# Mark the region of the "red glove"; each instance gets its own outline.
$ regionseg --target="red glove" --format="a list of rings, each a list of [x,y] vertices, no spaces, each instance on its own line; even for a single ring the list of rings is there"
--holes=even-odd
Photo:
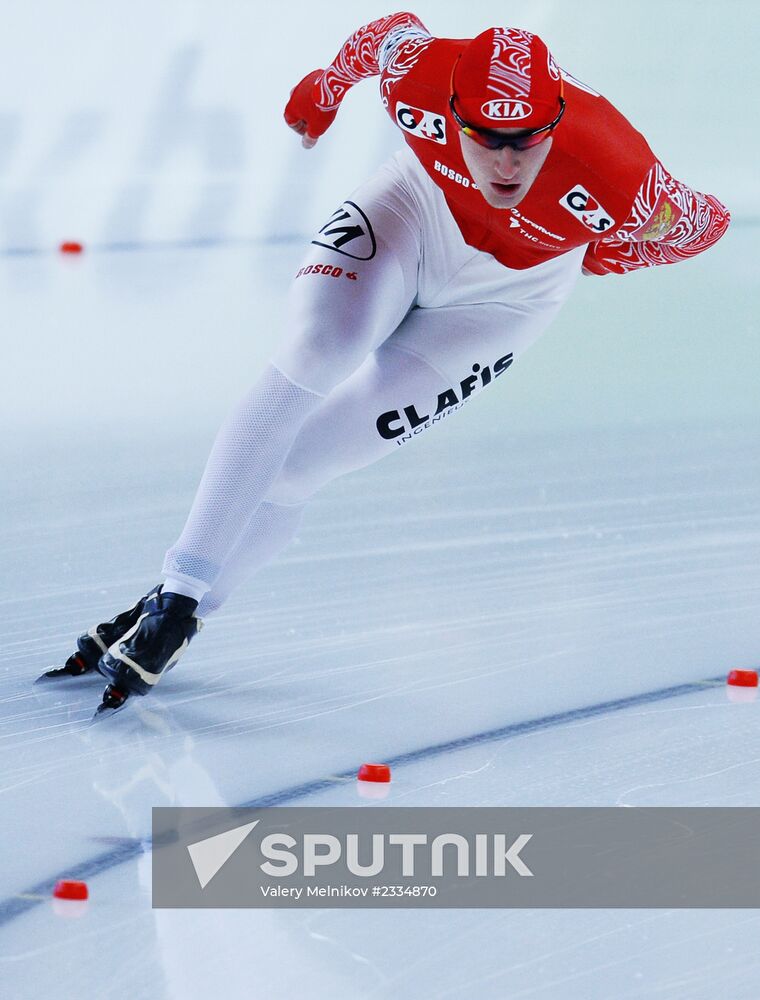
[[[323,70],[315,70],[302,79],[291,92],[284,114],[286,124],[303,137],[302,144],[305,148],[311,148],[332,123],[337,113],[337,108],[329,111],[322,110],[317,106],[314,95],[315,85],[322,78]]]

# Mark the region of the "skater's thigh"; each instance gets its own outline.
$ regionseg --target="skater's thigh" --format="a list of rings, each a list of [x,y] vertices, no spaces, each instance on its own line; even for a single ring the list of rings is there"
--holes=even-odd
[[[276,481],[270,489],[267,499],[275,503],[294,504],[303,502],[328,482],[348,472],[363,468],[399,448],[398,436],[386,429],[384,414],[395,413],[398,407],[415,398],[425,398],[436,392],[441,383],[441,376],[424,361],[387,343],[370,355],[356,372],[335,389],[306,421],[297,438]]]
[[[527,307],[522,303],[495,302],[428,308],[414,308],[389,342],[418,356],[437,369],[455,389],[458,396],[468,398],[490,384],[488,372],[504,370],[504,359],[515,360],[542,335],[559,311],[560,303],[548,303]],[[460,384],[474,375],[478,375],[471,388]]]
[[[295,383],[324,396],[356,370],[366,357],[392,334],[409,311],[416,298],[421,245],[421,221],[418,208],[397,165],[392,160],[334,211],[315,235],[289,291],[285,337],[273,356],[273,363]]]
[[[498,303],[486,303],[475,306],[412,310],[394,334],[375,350],[352,376],[336,387],[306,420],[267,499],[284,504],[303,502],[326,483],[345,473],[365,467],[444,423],[480,392],[502,380],[516,358],[544,330],[555,310],[527,312]]]

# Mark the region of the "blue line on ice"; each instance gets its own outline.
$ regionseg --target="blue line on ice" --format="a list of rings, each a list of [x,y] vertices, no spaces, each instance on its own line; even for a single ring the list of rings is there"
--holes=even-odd
[[[552,728],[602,715],[700,692],[704,687],[725,683],[722,676],[668,687],[520,722],[420,748],[385,760],[391,767],[414,763],[451,752]],[[134,840],[121,843],[68,870],[65,877],[72,879],[85,880],[112,869],[150,850],[149,842]],[[281,805],[305,798],[320,791],[334,787],[336,780],[355,778],[356,768],[345,772],[293,786],[239,804],[233,808],[260,808]],[[0,927],[48,899],[59,876],[54,876],[38,883],[23,892],[0,901]]]

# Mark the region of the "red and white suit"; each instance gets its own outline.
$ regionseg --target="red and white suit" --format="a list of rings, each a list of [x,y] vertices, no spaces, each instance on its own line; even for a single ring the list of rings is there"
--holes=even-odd
[[[167,555],[164,568],[171,579],[209,587],[198,614],[214,612],[243,577],[272,557],[291,538],[308,497],[332,478],[377,460],[446,421],[489,385],[509,382],[511,364],[549,325],[581,274],[618,273],[683,260],[712,246],[726,230],[730,217],[719,201],[672,178],[640,134],[606,99],[564,72],[565,111],[545,163],[525,198],[513,210],[491,208],[476,188],[462,157],[459,132],[448,108],[452,65],[468,40],[434,39],[414,15],[400,12],[357,30],[328,69],[311,74],[294,90],[285,115],[291,123],[302,119],[313,137],[326,131],[349,87],[367,77],[379,76],[381,100],[407,145],[332,213],[313,239],[292,285],[287,329],[269,367],[220,429],[185,530]]]

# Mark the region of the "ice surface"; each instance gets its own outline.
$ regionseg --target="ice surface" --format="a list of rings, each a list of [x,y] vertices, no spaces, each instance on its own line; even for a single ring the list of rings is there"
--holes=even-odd
[[[310,506],[298,538],[280,559],[240,589],[154,694],[97,729],[86,725],[102,690],[97,678],[41,690],[30,683],[44,667],[64,661],[79,631],[125,607],[157,581],[163,553],[179,532],[217,426],[232,401],[248,388],[279,337],[284,291],[299,262],[301,241],[398,141],[370,85],[352,94],[327,142],[303,155],[280,123],[281,102],[298,74],[326,61],[356,25],[387,12],[375,4],[274,6],[263,19],[251,3],[138,2],[106,6],[86,0],[74,5],[18,5],[0,40],[4,100],[0,124],[0,245],[18,252],[0,259],[4,351],[0,368],[0,459],[0,995],[11,998],[193,1000],[207,997],[596,1000],[755,1000],[760,994],[757,911],[153,911],[150,904],[150,808],[157,805],[320,804],[373,806],[348,775],[368,759],[394,762],[389,805],[760,806],[758,701],[732,701],[718,679],[733,667],[757,667],[760,581],[756,130],[745,128],[755,100],[756,5],[642,1],[633,5],[516,3],[512,22],[546,34],[560,62],[617,101],[677,177],[722,197],[735,214],[729,235],[704,258],[627,277],[584,280],[552,329],[493,389],[383,463],[327,487]],[[436,33],[459,37],[504,18],[503,5],[420,2],[414,9]],[[49,888],[62,876],[87,878],[92,899],[80,910],[53,905]],[[87,244],[82,258],[62,259],[52,249],[67,237]],[[656,696],[684,683],[689,694]]]

